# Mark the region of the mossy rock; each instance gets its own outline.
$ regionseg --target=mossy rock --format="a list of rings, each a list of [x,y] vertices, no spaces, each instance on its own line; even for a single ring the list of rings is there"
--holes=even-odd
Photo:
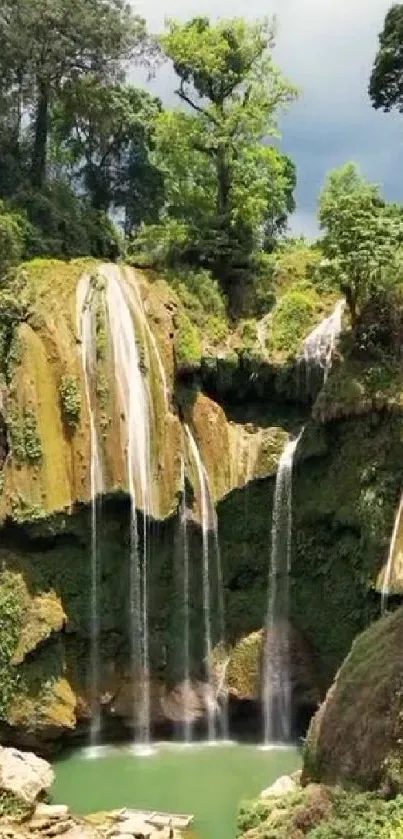
[[[402,660],[403,638],[403,607],[378,620],[356,639],[324,702],[311,723],[305,750],[304,765],[304,778],[331,783],[351,783],[370,790],[382,789],[389,793],[403,792],[403,677]]]
[[[202,353],[202,346],[199,333],[197,327],[193,324],[188,316],[185,312],[181,312],[177,315],[176,322],[177,329],[175,337],[175,362],[178,373],[191,372],[200,368]]]
[[[13,664],[20,664],[25,658],[30,653],[40,644],[47,640],[53,632],[59,632],[63,627],[66,620],[66,616],[60,600],[54,592],[44,592],[35,597],[31,600],[25,617],[17,647],[13,657]]]

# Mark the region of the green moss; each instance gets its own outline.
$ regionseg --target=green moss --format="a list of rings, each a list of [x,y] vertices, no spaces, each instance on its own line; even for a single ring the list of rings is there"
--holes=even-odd
[[[13,793],[5,790],[0,790],[0,818],[7,818],[19,823],[27,820],[33,813],[34,809],[34,805],[29,805]]]
[[[403,678],[401,668],[401,649],[403,634],[403,608],[379,620],[356,639],[350,653],[339,672],[333,687],[311,725],[305,749],[304,771],[305,777],[333,782],[350,782],[367,789],[381,788],[389,794],[403,791],[403,757],[401,747],[403,739]]]
[[[18,672],[13,663],[13,659],[18,643],[22,624],[24,609],[24,595],[17,576],[9,571],[3,571],[0,575],[0,634],[1,638],[0,651],[0,719],[6,720],[10,705],[19,689],[20,681]]]
[[[65,423],[69,428],[76,429],[79,424],[81,411],[81,393],[78,381],[75,377],[69,376],[64,376],[60,383],[59,390],[61,407],[63,419]]]
[[[202,353],[202,345],[197,327],[193,324],[185,313],[181,312],[178,316],[177,321],[177,329],[175,337],[175,360],[178,371],[188,370],[192,370],[200,366]]]

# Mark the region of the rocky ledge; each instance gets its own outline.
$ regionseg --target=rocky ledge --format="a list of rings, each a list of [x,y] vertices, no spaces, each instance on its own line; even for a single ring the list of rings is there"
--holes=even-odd
[[[144,839],[178,839],[179,833],[169,818],[158,817],[159,814],[143,813],[126,809],[94,814],[81,818],[71,814],[67,805],[48,803],[50,790],[54,780],[54,773],[49,763],[30,752],[23,752],[13,748],[0,748],[0,839],[35,839],[59,837],[66,839]]]

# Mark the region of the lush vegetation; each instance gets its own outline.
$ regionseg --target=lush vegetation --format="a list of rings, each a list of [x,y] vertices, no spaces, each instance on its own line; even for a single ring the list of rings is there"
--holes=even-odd
[[[403,819],[403,797],[388,801],[374,795],[364,793],[358,795],[341,789],[313,785],[295,793],[250,805],[245,804],[241,807],[238,824],[239,833],[251,839],[302,839],[305,835],[311,839],[400,839]]]

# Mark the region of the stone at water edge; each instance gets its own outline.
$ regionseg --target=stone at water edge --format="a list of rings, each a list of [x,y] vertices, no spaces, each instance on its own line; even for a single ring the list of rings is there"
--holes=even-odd
[[[35,803],[41,795],[49,791],[54,781],[54,773],[49,763],[43,759],[30,752],[23,752],[13,748],[0,748],[0,790],[11,793],[26,804],[31,805]]]
[[[272,785],[260,793],[260,799],[266,799],[283,796],[297,791],[300,785],[296,777],[288,776],[282,776],[275,781]]]
[[[41,802],[36,806],[34,814],[34,818],[48,818],[49,820],[53,820],[61,818],[66,818],[69,814],[69,809],[67,805],[61,804],[49,804]]]

